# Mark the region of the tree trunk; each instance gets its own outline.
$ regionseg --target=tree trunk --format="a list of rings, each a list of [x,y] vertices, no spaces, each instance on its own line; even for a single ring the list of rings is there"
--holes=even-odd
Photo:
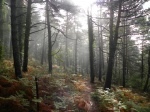
[[[142,48],[141,61],[141,84],[143,84],[144,71],[144,60],[143,47],[143,42],[144,40],[142,38]]]
[[[150,77],[150,48],[148,51],[148,72],[147,77],[144,88],[143,89],[144,92],[146,92],[148,88],[149,81]]]
[[[99,81],[103,80],[102,79],[102,74],[104,66],[104,65],[103,62],[104,64],[103,50],[103,38],[102,34],[103,36],[102,32],[103,33],[102,28],[101,24],[102,25],[100,21],[98,21],[98,25],[99,23],[98,27],[98,31],[99,45]],[[102,8],[100,5],[100,19],[102,16]],[[100,27],[100,28],[99,29],[99,27]]]
[[[4,0],[0,0],[0,60],[2,60],[3,54],[3,12]]]
[[[42,50],[41,61],[41,65],[43,65],[44,61],[45,48],[45,32],[44,34],[43,43]]]
[[[77,47],[78,43],[77,34],[76,34],[75,47],[75,74],[77,74]]]
[[[124,18],[124,24],[123,22],[124,26],[124,30],[123,33],[124,31],[123,35],[124,33],[122,46],[123,48],[123,66],[122,64],[123,71],[122,69],[123,73],[123,75],[122,79],[123,77],[122,82],[122,86],[125,87],[125,85],[126,81],[125,83],[126,77],[126,35],[125,37],[126,33],[126,23],[125,22],[126,20]],[[126,16],[126,15],[125,14],[125,16]]]
[[[77,56],[78,50],[77,52],[78,42],[78,24],[77,27],[76,31],[77,30],[76,32],[75,29],[74,27],[74,31],[76,36],[75,43],[75,74],[77,74],[77,65],[78,59],[77,61]]]
[[[110,9],[110,24],[109,28],[110,30],[109,45],[109,52],[108,59],[109,57],[108,62],[108,66],[106,78],[104,89],[109,88],[111,87],[112,73],[113,67],[113,63],[114,59],[115,49],[112,48],[115,48],[111,46],[113,46],[113,26],[114,12],[113,6],[111,4]]]
[[[111,3],[110,10],[110,24],[109,28],[110,26],[110,30],[109,45],[109,52],[108,67],[106,77],[105,86],[104,84],[104,89],[109,88],[111,88],[112,75],[113,71],[114,61],[115,53],[117,45],[118,37],[118,33],[120,21],[121,14],[122,0],[118,1],[119,3],[119,7],[118,14],[117,23],[115,28],[115,32],[114,33],[113,31],[113,24],[114,14],[114,10],[113,3]],[[113,0],[109,1],[112,2],[113,2]],[[113,36],[113,32],[114,34]]]
[[[118,71],[117,73],[118,67],[118,54],[117,51],[115,55],[117,56],[115,56],[114,69],[114,76],[116,79],[117,75]],[[116,82],[117,82],[117,81],[116,80]]]
[[[44,61],[45,48],[45,40],[46,36],[45,38],[46,30],[46,29],[44,31],[43,43],[42,48],[41,61],[41,65],[43,65]],[[46,28],[46,18],[45,20],[45,28]]]
[[[93,37],[93,27],[92,18],[91,16],[90,18],[88,14],[88,27],[89,39],[89,53],[90,67],[90,82],[93,83],[94,83],[95,74],[94,73],[94,58],[93,45],[94,40]]]
[[[123,68],[122,73],[123,74],[122,77],[123,75],[122,79],[123,77],[122,82],[122,86],[125,87],[125,83],[126,71],[126,61],[125,48],[126,47],[125,44],[126,44],[125,41],[125,37],[123,37],[123,64],[122,68],[123,66],[122,70]]]
[[[23,43],[23,36],[24,38],[23,33],[24,33],[23,30],[24,26],[23,28],[24,21],[23,20],[23,16],[21,16],[19,17],[17,23],[18,21],[18,35],[19,41],[20,55],[20,62],[22,66],[22,57]],[[17,7],[23,7],[23,1],[21,0],[17,0],[18,2]],[[23,12],[23,8],[19,8],[19,10],[17,10],[17,16],[22,14]]]
[[[13,53],[14,65],[15,69],[15,73],[16,77],[21,78],[22,78],[21,67],[20,60],[19,45],[17,35],[17,28],[16,13],[16,0],[11,0],[11,34],[12,38],[11,36],[12,40]]]
[[[28,57],[29,43],[30,30],[31,20],[31,8],[32,0],[28,0],[27,12],[26,19],[26,23],[25,34],[24,47],[24,54],[23,67],[23,72],[27,72],[28,70],[27,65],[28,67]]]
[[[48,33],[48,63],[49,67],[48,72],[50,74],[52,74],[52,51],[51,38],[51,29],[50,25],[49,12],[49,7],[48,3],[49,5],[49,0],[46,0],[46,13],[47,19]]]
[[[68,60],[68,39],[66,38],[65,46],[66,44],[65,51],[65,69],[67,72],[67,68],[69,64],[67,63],[69,63]],[[68,12],[66,12],[66,18],[67,16],[66,21],[66,36],[68,36]]]

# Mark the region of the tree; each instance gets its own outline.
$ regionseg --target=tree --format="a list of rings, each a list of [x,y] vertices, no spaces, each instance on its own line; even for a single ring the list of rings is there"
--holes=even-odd
[[[4,10],[3,9],[4,14],[3,19],[4,17],[3,30],[3,57],[5,58],[9,58],[9,49],[11,48],[12,50],[12,46],[10,46],[11,40],[10,34],[11,35],[10,31],[11,33],[10,29],[11,31],[10,26],[10,8],[6,6],[8,5],[5,5],[5,4],[9,2],[7,0],[4,4]],[[12,55],[12,52],[11,53]]]
[[[117,22],[115,26],[115,29],[113,29],[114,12],[115,6],[114,8],[115,2],[112,0],[110,0],[110,9],[109,7],[110,13],[110,21],[109,25],[110,23],[109,27],[110,31],[109,42],[109,53],[108,66],[107,70],[106,79],[104,87],[104,89],[109,88],[111,88],[112,75],[113,71],[114,61],[116,48],[117,46],[117,42],[119,37],[118,36],[119,27],[121,15],[122,1],[123,0],[119,0],[118,3],[119,4],[118,9]]]
[[[42,49],[41,60],[41,64],[42,66],[44,62],[45,50],[45,40],[46,36],[44,35],[46,35],[46,31],[44,30],[43,42]],[[46,25],[45,23],[45,27],[46,29]],[[46,24],[46,19],[45,22]]]
[[[29,45],[29,40],[30,32],[31,18],[31,8],[32,0],[28,0],[27,10],[26,21],[25,35],[24,44],[24,55],[23,59],[24,57],[23,64],[23,72],[27,72],[28,70],[27,65],[28,67],[28,53],[29,47],[28,49]]]
[[[141,42],[142,46],[141,44],[141,70],[140,68],[141,72],[140,70],[141,74],[141,86],[143,84],[144,72],[144,45],[147,43],[145,42],[148,38],[144,35],[146,35],[149,29],[149,26],[147,25],[146,18],[144,17],[140,17],[138,18],[134,21],[138,24],[135,25],[139,26],[139,30],[141,30],[137,32],[140,32],[142,44]]]
[[[49,11],[50,7],[49,9],[49,0],[46,0],[46,11],[47,23],[48,29],[47,27],[48,33],[48,63],[49,67],[48,71],[51,75],[52,73],[52,50],[51,37],[51,28],[50,24]]]
[[[93,26],[92,19],[91,15],[88,15],[88,28],[89,42],[89,53],[90,67],[90,82],[93,83],[94,83],[94,76],[95,78],[94,69],[94,56],[93,45],[94,41],[93,34]]]
[[[3,21],[4,23],[3,16],[3,12],[4,6],[3,8],[4,4],[4,0],[1,0],[0,3],[0,60],[2,60],[3,50]]]
[[[99,78],[98,76],[100,82],[101,80],[102,82],[102,76],[104,65],[104,61],[103,48],[103,33],[102,20],[100,20],[102,21],[98,20],[98,37],[99,39],[98,40],[99,44],[98,42],[99,46],[98,44],[99,50]],[[102,17],[102,6],[100,6],[100,7],[99,11],[100,9],[99,16],[101,19]]]
[[[17,32],[17,27],[16,12],[16,0],[11,0],[11,35],[12,41],[13,53],[13,57],[14,63],[15,73],[16,77],[21,78],[22,78],[21,68],[20,59],[19,46]]]
[[[65,50],[65,69],[67,70],[68,65],[69,67],[68,56],[68,39],[66,38],[65,45],[66,45]],[[68,16],[68,10],[66,13],[66,36],[68,35],[68,20],[69,22],[68,18],[69,14]]]
[[[24,12],[23,8],[24,4],[23,6],[23,0],[17,0],[17,10],[18,8],[17,13],[17,17],[18,15],[17,21],[18,25],[17,29],[18,33],[17,32],[19,40],[20,55],[20,62],[22,66],[22,56],[23,52],[22,54],[23,46],[24,32],[24,23],[25,23],[24,19],[25,21],[24,16],[19,16],[22,15]]]
[[[78,50],[77,52],[78,40],[76,35],[75,44],[75,74],[77,74],[77,54]]]
[[[126,65],[127,59],[127,38],[126,33],[127,35],[126,28],[126,17],[125,19],[126,15],[125,16],[126,13],[125,11],[124,14],[125,17],[123,19],[123,26],[124,24],[123,29],[123,37],[122,41],[123,39],[122,44],[122,48],[123,52],[122,57],[123,59],[122,70],[123,68],[122,72],[122,76],[123,74],[122,79],[122,86],[125,87],[126,83],[126,75],[127,63]],[[123,5],[123,9],[124,11],[124,7]]]
[[[148,50],[148,71],[146,81],[144,86],[143,91],[147,91],[148,87],[148,85],[150,77],[150,47]]]
[[[75,44],[74,48],[76,49],[74,49],[75,55],[75,65],[74,63],[75,69],[75,74],[77,74],[78,70],[77,71],[78,67],[78,57],[77,59],[78,55],[78,44],[79,36],[78,32],[79,34],[78,27],[78,23],[76,23],[77,25],[76,29],[74,28],[75,31],[74,31],[76,39],[75,40]],[[75,21],[75,20],[74,19],[74,21]]]

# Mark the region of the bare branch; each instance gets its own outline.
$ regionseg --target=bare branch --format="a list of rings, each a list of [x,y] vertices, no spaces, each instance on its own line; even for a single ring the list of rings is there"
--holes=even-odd
[[[61,46],[58,51],[52,54],[52,56],[53,56],[59,53],[61,49]]]
[[[55,43],[57,39],[59,32],[58,30],[58,33],[56,33],[55,39],[52,44],[52,48]]]
[[[67,38],[72,40],[76,40],[68,37],[67,36],[63,31],[52,25],[50,25],[51,27],[60,32],[61,32],[62,35]],[[29,34],[32,34],[43,30],[47,28],[48,27],[35,31],[34,31]],[[31,26],[31,27],[35,27],[35,25],[41,24],[45,24],[48,25],[45,23],[41,23],[43,22],[39,23],[41,22],[37,23],[36,23]]]
[[[47,28],[48,27],[44,28],[43,28],[39,30],[31,32],[30,34],[32,34],[43,30]]]
[[[102,27],[106,30],[109,31],[106,27],[98,24],[94,21],[91,21],[96,25]]]

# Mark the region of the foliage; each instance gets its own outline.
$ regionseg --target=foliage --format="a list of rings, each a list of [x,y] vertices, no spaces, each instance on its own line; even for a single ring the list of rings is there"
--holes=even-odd
[[[14,78],[15,77],[14,72],[13,65],[12,61],[8,60],[4,60],[0,62],[0,75],[3,76],[10,77]]]
[[[32,107],[33,104],[31,103],[33,98],[34,98],[33,89],[32,91],[33,84],[31,80],[29,82],[28,78],[24,78],[20,79],[17,80],[14,74],[13,66],[12,61],[8,60],[4,60],[0,65],[0,75],[1,73],[0,80],[0,108],[2,112],[7,112],[11,111],[16,112],[18,111],[27,112],[30,110],[35,110]],[[10,106],[10,108],[7,108],[7,106]],[[21,110],[18,110],[19,109]]]
[[[39,105],[39,112],[65,111],[90,111],[90,109],[92,109],[92,111],[99,112],[99,111],[104,112],[110,111],[111,112],[129,112],[133,111],[142,112],[148,112],[150,108],[149,109],[150,104],[147,99],[148,98],[133,92],[129,89],[121,88],[123,87],[118,87],[118,88],[113,86],[111,90],[109,89],[108,89],[104,91],[102,87],[98,87],[102,84],[101,83],[97,83],[92,86],[88,83],[87,77],[83,77],[82,75],[72,74],[68,75],[60,71],[63,71],[61,67],[56,65],[53,65],[55,71],[53,75],[47,74],[45,72],[47,68],[42,66],[35,65],[33,61],[32,63],[32,67],[30,64],[29,69],[29,70],[25,75],[24,73],[24,78],[17,80],[16,79],[11,77],[12,72],[10,72],[12,66],[13,68],[13,64],[9,61],[4,60],[5,66],[3,69],[7,70],[2,70],[2,74],[6,73],[11,75],[9,75],[0,77],[0,108],[2,112],[7,112],[11,109],[15,112],[15,111],[18,112],[17,108],[20,108],[22,112],[27,112],[30,110],[36,111],[36,105],[34,104],[38,103]],[[34,76],[38,74],[38,77],[39,99],[36,99]],[[10,106],[10,109],[6,109],[5,105]],[[93,110],[95,108],[98,110]],[[5,67],[9,67],[7,69]]]
[[[135,89],[143,89],[140,87],[142,87],[141,78],[139,74],[138,75],[134,74],[134,75],[130,77],[130,80],[128,80],[127,85],[129,87],[131,87]],[[140,83],[141,85],[141,86],[139,85]]]
[[[24,105],[20,105],[22,104],[13,96],[11,96],[7,98],[0,97],[0,111],[3,112],[20,112],[18,111],[24,112],[28,112],[28,110],[27,109],[22,106]],[[9,106],[9,111],[8,109]]]
[[[113,89],[111,90],[107,89],[109,90],[103,90],[102,88],[98,88],[96,91],[91,94],[91,96],[95,101],[99,103],[99,107],[102,111],[103,112],[108,111],[117,112],[115,111],[120,112],[129,112],[133,111],[138,112],[148,112],[150,104],[149,101],[148,103],[146,97],[136,94],[138,93],[133,93],[130,89],[126,89],[121,87],[119,88],[113,87]]]
[[[66,103],[66,99],[64,97],[60,98],[62,97],[56,97],[57,99],[58,100],[54,101],[54,105],[56,109],[65,109],[67,107]]]

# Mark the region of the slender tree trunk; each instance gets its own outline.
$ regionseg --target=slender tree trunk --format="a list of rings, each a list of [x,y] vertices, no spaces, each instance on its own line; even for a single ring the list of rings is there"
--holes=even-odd
[[[149,47],[148,54],[148,72],[147,77],[144,88],[143,89],[144,93],[145,92],[147,91],[150,78],[150,49]]]
[[[43,43],[42,50],[41,61],[41,65],[43,65],[44,61],[45,48],[45,40],[46,36],[45,38],[46,31],[44,29],[44,32]],[[46,25],[45,23],[45,27],[46,29]],[[46,19],[45,22],[46,24]]]
[[[18,36],[19,40],[20,54],[20,62],[22,66],[22,57],[23,43],[23,36],[24,38],[23,34],[23,30],[24,26],[23,28],[24,21],[23,20],[23,16],[20,16],[18,19]],[[23,7],[23,1],[21,0],[17,0],[18,2],[17,7]],[[19,15],[23,13],[23,8],[19,8],[19,10],[17,10],[17,15]]]
[[[124,30],[123,43],[122,42],[123,46],[122,44],[123,50],[123,67],[122,65],[123,71],[122,69],[123,73],[122,86],[125,87],[126,73],[126,35],[125,37],[126,33],[126,29],[125,18],[124,20]]]
[[[117,77],[118,63],[118,53],[116,51],[115,63],[115,65],[114,70],[115,68],[114,73],[114,77]]]
[[[3,12],[4,0],[0,0],[0,60],[2,60],[3,54]]]
[[[51,29],[50,24],[49,11],[49,7],[48,3],[49,5],[49,0],[46,0],[46,11],[47,19],[48,33],[48,63],[49,67],[48,72],[50,74],[52,74],[52,51],[51,38]]]
[[[94,73],[94,56],[93,45],[94,41],[93,36],[93,27],[92,18],[91,16],[90,18],[88,14],[88,27],[89,39],[89,53],[90,67],[90,82],[93,83],[94,83],[95,74]]]
[[[98,22],[99,26],[98,24],[98,30],[99,44],[99,81],[103,80],[102,79],[103,65],[104,67],[103,62],[104,64],[103,51],[103,39],[102,34],[103,36],[102,32],[103,34],[101,23],[99,20]],[[102,15],[102,9],[100,5],[100,19]],[[100,25],[100,29],[99,27]]]
[[[142,48],[141,61],[141,86],[143,83],[144,71],[144,60],[143,47],[143,38],[142,41]]]
[[[68,64],[68,39],[66,37],[66,41],[65,46],[66,44],[65,51],[65,70],[67,70]],[[67,16],[66,21],[66,36],[68,36],[68,12],[66,12],[66,18]]]
[[[43,65],[44,61],[45,48],[45,37],[44,35],[43,42],[42,50],[41,61],[41,65]]]
[[[77,74],[77,65],[78,59],[77,61],[77,56],[78,50],[77,52],[78,42],[78,33],[77,35],[78,31],[78,24],[77,26],[77,30],[76,32],[74,27],[75,36],[76,34],[75,45],[75,74]]]
[[[21,67],[20,60],[19,45],[17,35],[17,28],[16,13],[16,0],[11,0],[11,32],[12,40],[13,54],[14,65],[15,69],[15,73],[16,77],[21,78],[22,78]]]
[[[30,30],[31,20],[31,8],[32,0],[28,0],[27,10],[26,21],[25,35],[24,46],[24,54],[23,67],[23,72],[27,72],[28,70],[27,65],[28,67],[28,57],[29,43]]]
[[[126,78],[128,82],[129,76],[129,67],[128,64],[129,66],[129,61],[128,48],[129,37],[127,35],[128,31],[127,28],[128,30],[127,23],[128,25],[127,20],[128,19],[127,16],[128,12],[125,12],[125,27],[126,25],[125,29],[126,31],[125,35],[126,39],[125,37],[126,45]],[[125,0],[122,1],[125,2]]]
[[[77,74],[77,49],[78,41],[76,36],[75,45],[75,74]],[[76,33],[76,35],[77,35],[77,34]]]
[[[99,39],[99,81],[101,81],[102,77],[102,50],[101,43],[102,45],[101,40],[101,39]],[[98,38],[103,38],[101,36]],[[98,31],[99,33],[99,29],[98,27]],[[100,33],[99,35],[101,35]],[[101,31],[101,33],[102,33],[102,32]]]
[[[119,69],[118,74],[119,77],[118,84],[122,85],[121,84],[121,77],[122,79],[121,74],[121,65],[120,67],[121,63],[121,60],[119,54],[118,56],[118,65]]]
[[[126,61],[125,48],[125,36],[123,39],[123,73],[122,86],[125,87],[125,81],[126,77],[125,79],[126,75]]]
[[[118,33],[120,21],[121,14],[122,0],[118,1],[119,3],[119,7],[118,14],[117,23],[115,29],[114,36],[113,33],[113,23],[114,15],[114,11],[113,2],[112,4],[113,0],[109,1],[111,2],[110,11],[110,30],[109,45],[109,52],[108,67],[106,77],[105,86],[104,84],[104,89],[109,88],[111,88],[112,75],[113,71],[114,61],[116,48],[117,46],[118,37]]]

